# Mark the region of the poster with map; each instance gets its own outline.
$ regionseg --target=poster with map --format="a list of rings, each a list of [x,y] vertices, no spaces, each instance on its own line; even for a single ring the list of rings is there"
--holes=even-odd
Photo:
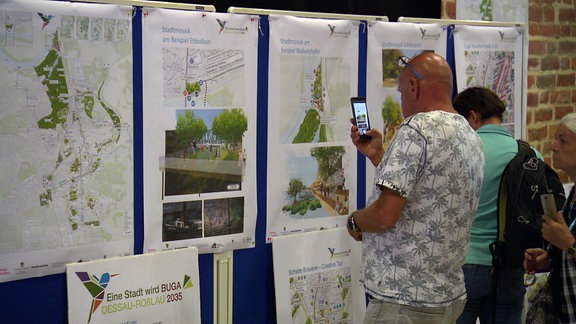
[[[345,228],[337,228],[272,238],[274,277],[276,297],[277,324],[333,323],[346,324],[363,323],[365,309],[365,296],[363,286],[360,280],[361,256],[361,243],[353,240]]]
[[[403,120],[400,92],[398,90],[398,78],[402,68],[399,64],[399,57],[404,56],[409,59],[425,51],[431,51],[445,58],[446,52],[447,25],[433,24],[377,22],[369,23],[368,36],[367,63],[367,76],[366,97],[370,113],[371,127],[383,133],[383,148],[387,148]],[[375,168],[370,161],[366,158],[366,197],[369,197],[373,190],[374,186]]]
[[[460,0],[456,2],[456,18],[460,20],[495,21],[493,22],[514,22],[523,23],[528,26],[529,2],[524,0]]]
[[[256,221],[256,113],[258,17],[206,12],[145,8],[142,19],[143,33],[143,63],[144,105],[143,109],[144,149],[144,252],[153,252],[191,246],[197,247],[200,253],[215,253],[227,250],[253,247]]]
[[[50,1],[3,1],[0,5],[1,30],[0,39],[0,160],[0,282],[64,272],[66,263],[133,254],[133,248],[133,112],[131,7],[125,6],[70,3]]]
[[[506,105],[507,109],[504,115],[502,124],[508,128],[514,137],[518,138],[522,136],[523,104],[526,94],[523,93],[524,83],[523,67],[524,27],[472,26],[456,26],[454,34],[455,69],[458,92],[472,86],[480,86],[492,89]]]
[[[345,224],[346,217],[356,206],[356,150],[349,137],[351,110],[350,97],[357,96],[358,62],[358,45],[359,21],[316,19],[271,15],[270,20],[269,62],[267,214],[267,243],[272,237],[317,229],[334,227]]]

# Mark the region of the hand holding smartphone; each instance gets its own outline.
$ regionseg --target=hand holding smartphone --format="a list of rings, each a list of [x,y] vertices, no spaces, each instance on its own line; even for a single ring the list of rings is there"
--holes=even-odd
[[[356,126],[357,126],[360,133],[360,139],[367,140],[371,139],[371,136],[365,134],[370,128],[370,124],[368,115],[368,111],[365,97],[352,97],[350,99],[352,111]]]
[[[557,215],[557,211],[554,196],[553,194],[541,194],[540,197],[543,209],[544,214],[549,215],[552,219],[556,220]]]

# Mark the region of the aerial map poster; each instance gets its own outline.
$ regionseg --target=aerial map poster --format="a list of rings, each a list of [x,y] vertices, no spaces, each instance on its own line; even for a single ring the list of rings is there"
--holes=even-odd
[[[45,1],[2,1],[0,5],[0,19],[3,30],[0,39],[0,151],[0,282],[64,272],[66,263],[133,254],[133,206],[134,202],[133,157],[132,27],[130,19],[133,7]]]
[[[147,8],[143,8],[142,22],[143,46],[143,105],[144,209],[144,252],[152,252],[196,245],[200,253],[218,253],[228,250],[254,247],[256,218],[256,109],[258,16]]]
[[[345,228],[338,228],[272,238],[272,244],[275,292],[276,296],[277,324],[331,323],[350,324],[363,322],[365,309],[365,296],[363,286],[360,281],[361,267],[361,243],[353,240]]]
[[[402,114],[400,93],[398,91],[398,77],[402,68],[399,64],[399,56],[410,58],[424,51],[431,51],[445,57],[447,36],[447,26],[436,24],[374,22],[369,24],[368,35],[367,64],[367,103],[370,113],[371,127],[383,133],[383,144],[384,148],[388,147],[398,128],[404,119]],[[366,161],[366,196],[369,197],[374,187],[374,178],[375,168],[367,158]]]
[[[356,209],[356,150],[350,139],[351,96],[357,96],[359,23],[355,21],[301,18],[273,15],[269,17],[270,26],[269,59],[267,214],[267,243],[276,236],[343,225],[349,212]]]
[[[524,27],[472,26],[456,26],[454,34],[455,69],[458,92],[472,86],[480,86],[492,89],[506,104],[507,110],[503,119],[503,125],[508,127],[512,134],[517,138],[522,137],[522,110],[524,97],[522,93],[524,79],[523,72],[523,39]]]
[[[484,21],[507,22],[516,22],[528,24],[528,9],[529,5],[528,1],[522,0],[460,0],[456,2],[456,18],[460,20],[475,20]]]

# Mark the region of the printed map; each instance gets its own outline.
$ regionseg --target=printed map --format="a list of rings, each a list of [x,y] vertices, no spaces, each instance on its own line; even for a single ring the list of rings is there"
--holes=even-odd
[[[242,50],[205,50],[186,48],[178,48],[168,47],[163,49],[163,59],[162,66],[164,73],[163,81],[165,106],[170,107],[187,107],[191,108],[208,107],[226,107],[235,106],[239,108],[245,107],[244,96],[245,91],[244,80],[244,59]]]
[[[350,291],[351,285],[351,276],[349,266],[335,270],[329,270],[319,271],[292,277],[290,277],[290,287],[293,323],[353,323],[351,297]]]
[[[53,16],[47,13],[0,10],[0,91],[0,206],[0,255],[31,252],[133,239],[133,181],[132,54],[131,23],[128,16],[122,19],[63,15]]]
[[[464,55],[466,63],[466,86],[483,86],[490,87],[504,102],[508,108],[508,113],[504,118],[504,123],[512,123],[513,119],[511,114],[511,110],[514,105],[514,88],[515,84],[514,75],[514,51],[466,51]]]
[[[286,55],[282,57],[280,75],[282,75],[280,97],[281,107],[273,108],[280,110],[283,117],[280,120],[280,144],[286,144],[327,142],[344,141],[348,139],[347,134],[336,130],[349,127],[349,119],[351,115],[351,110],[349,101],[350,93],[350,67],[346,60],[342,58],[310,57],[298,57]]]

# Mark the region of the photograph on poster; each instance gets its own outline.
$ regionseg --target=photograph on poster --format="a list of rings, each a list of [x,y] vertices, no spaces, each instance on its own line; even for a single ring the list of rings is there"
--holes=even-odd
[[[203,228],[202,215],[202,201],[183,201],[185,202],[163,203],[163,210],[162,240],[163,242],[198,238],[202,237]]]
[[[381,91],[383,100],[380,104],[380,106],[374,107],[373,111],[378,112],[375,116],[380,115],[383,122],[383,145],[385,149],[389,146],[391,141],[399,127],[404,120],[402,112],[401,103],[400,92],[398,92],[398,83],[399,77],[402,67],[399,63],[399,57],[403,57],[410,58],[422,52],[421,50],[415,50],[391,48],[382,48],[382,87]]]
[[[164,175],[164,191],[166,196],[190,194],[218,192],[237,191],[242,189],[242,176],[246,161],[246,155],[245,150],[242,146],[242,138],[247,129],[247,118],[241,109],[201,109],[196,110],[177,110],[177,122],[174,130],[166,130],[166,149]]]
[[[244,197],[232,197],[234,198],[213,199],[205,200],[176,202],[163,204],[162,242],[167,242],[223,235],[242,233],[244,224]],[[204,219],[202,212],[204,209]]]
[[[235,197],[233,198],[218,199],[204,200],[204,207],[205,223],[204,225],[206,237],[243,233],[244,215],[244,197]]]

